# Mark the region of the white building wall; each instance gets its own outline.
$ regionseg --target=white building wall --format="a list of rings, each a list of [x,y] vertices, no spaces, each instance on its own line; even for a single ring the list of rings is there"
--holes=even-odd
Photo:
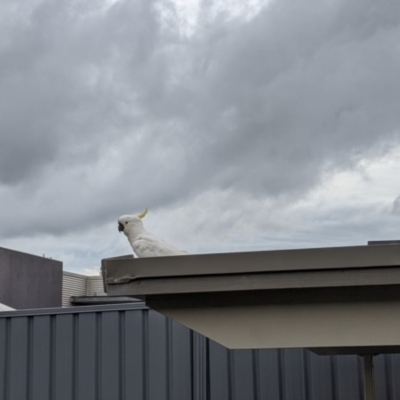
[[[73,273],[64,271],[63,274],[62,302],[62,307],[67,307],[71,306],[70,300],[71,296],[85,296],[87,289],[87,277],[83,275]]]
[[[104,291],[102,277],[100,276],[87,276],[69,272],[65,271],[63,273],[62,307],[70,307],[71,305],[70,300],[71,296],[105,296],[106,294]]]
[[[104,292],[103,281],[101,276],[90,276],[88,277],[87,278],[87,293],[85,293],[89,296],[104,296],[107,294]]]

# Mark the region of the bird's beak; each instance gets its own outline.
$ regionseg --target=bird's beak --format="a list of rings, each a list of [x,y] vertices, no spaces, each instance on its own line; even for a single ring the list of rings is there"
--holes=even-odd
[[[123,232],[124,231],[124,227],[123,224],[119,223],[118,224],[118,230],[119,232]]]

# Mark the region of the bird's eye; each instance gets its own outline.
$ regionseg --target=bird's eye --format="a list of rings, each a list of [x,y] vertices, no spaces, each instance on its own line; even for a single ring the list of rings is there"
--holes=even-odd
[[[125,224],[128,224],[128,221],[126,221]]]

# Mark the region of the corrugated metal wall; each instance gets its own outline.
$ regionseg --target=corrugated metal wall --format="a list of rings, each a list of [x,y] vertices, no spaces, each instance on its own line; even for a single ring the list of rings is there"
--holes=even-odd
[[[134,400],[248,400],[252,399],[285,400],[347,400],[362,399],[362,361],[356,356],[321,357],[305,350],[276,350],[230,351],[151,310],[146,309],[142,304],[42,310],[28,312],[18,311],[0,314],[0,400]],[[387,355],[376,357],[377,400],[394,400],[400,398],[400,356]]]

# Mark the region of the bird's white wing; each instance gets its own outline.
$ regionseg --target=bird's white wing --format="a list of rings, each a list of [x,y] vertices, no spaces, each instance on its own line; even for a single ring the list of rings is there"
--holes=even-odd
[[[138,257],[157,257],[162,256],[183,255],[187,253],[178,249],[173,246],[154,236],[146,235],[146,236],[138,238],[131,243],[131,245]]]

